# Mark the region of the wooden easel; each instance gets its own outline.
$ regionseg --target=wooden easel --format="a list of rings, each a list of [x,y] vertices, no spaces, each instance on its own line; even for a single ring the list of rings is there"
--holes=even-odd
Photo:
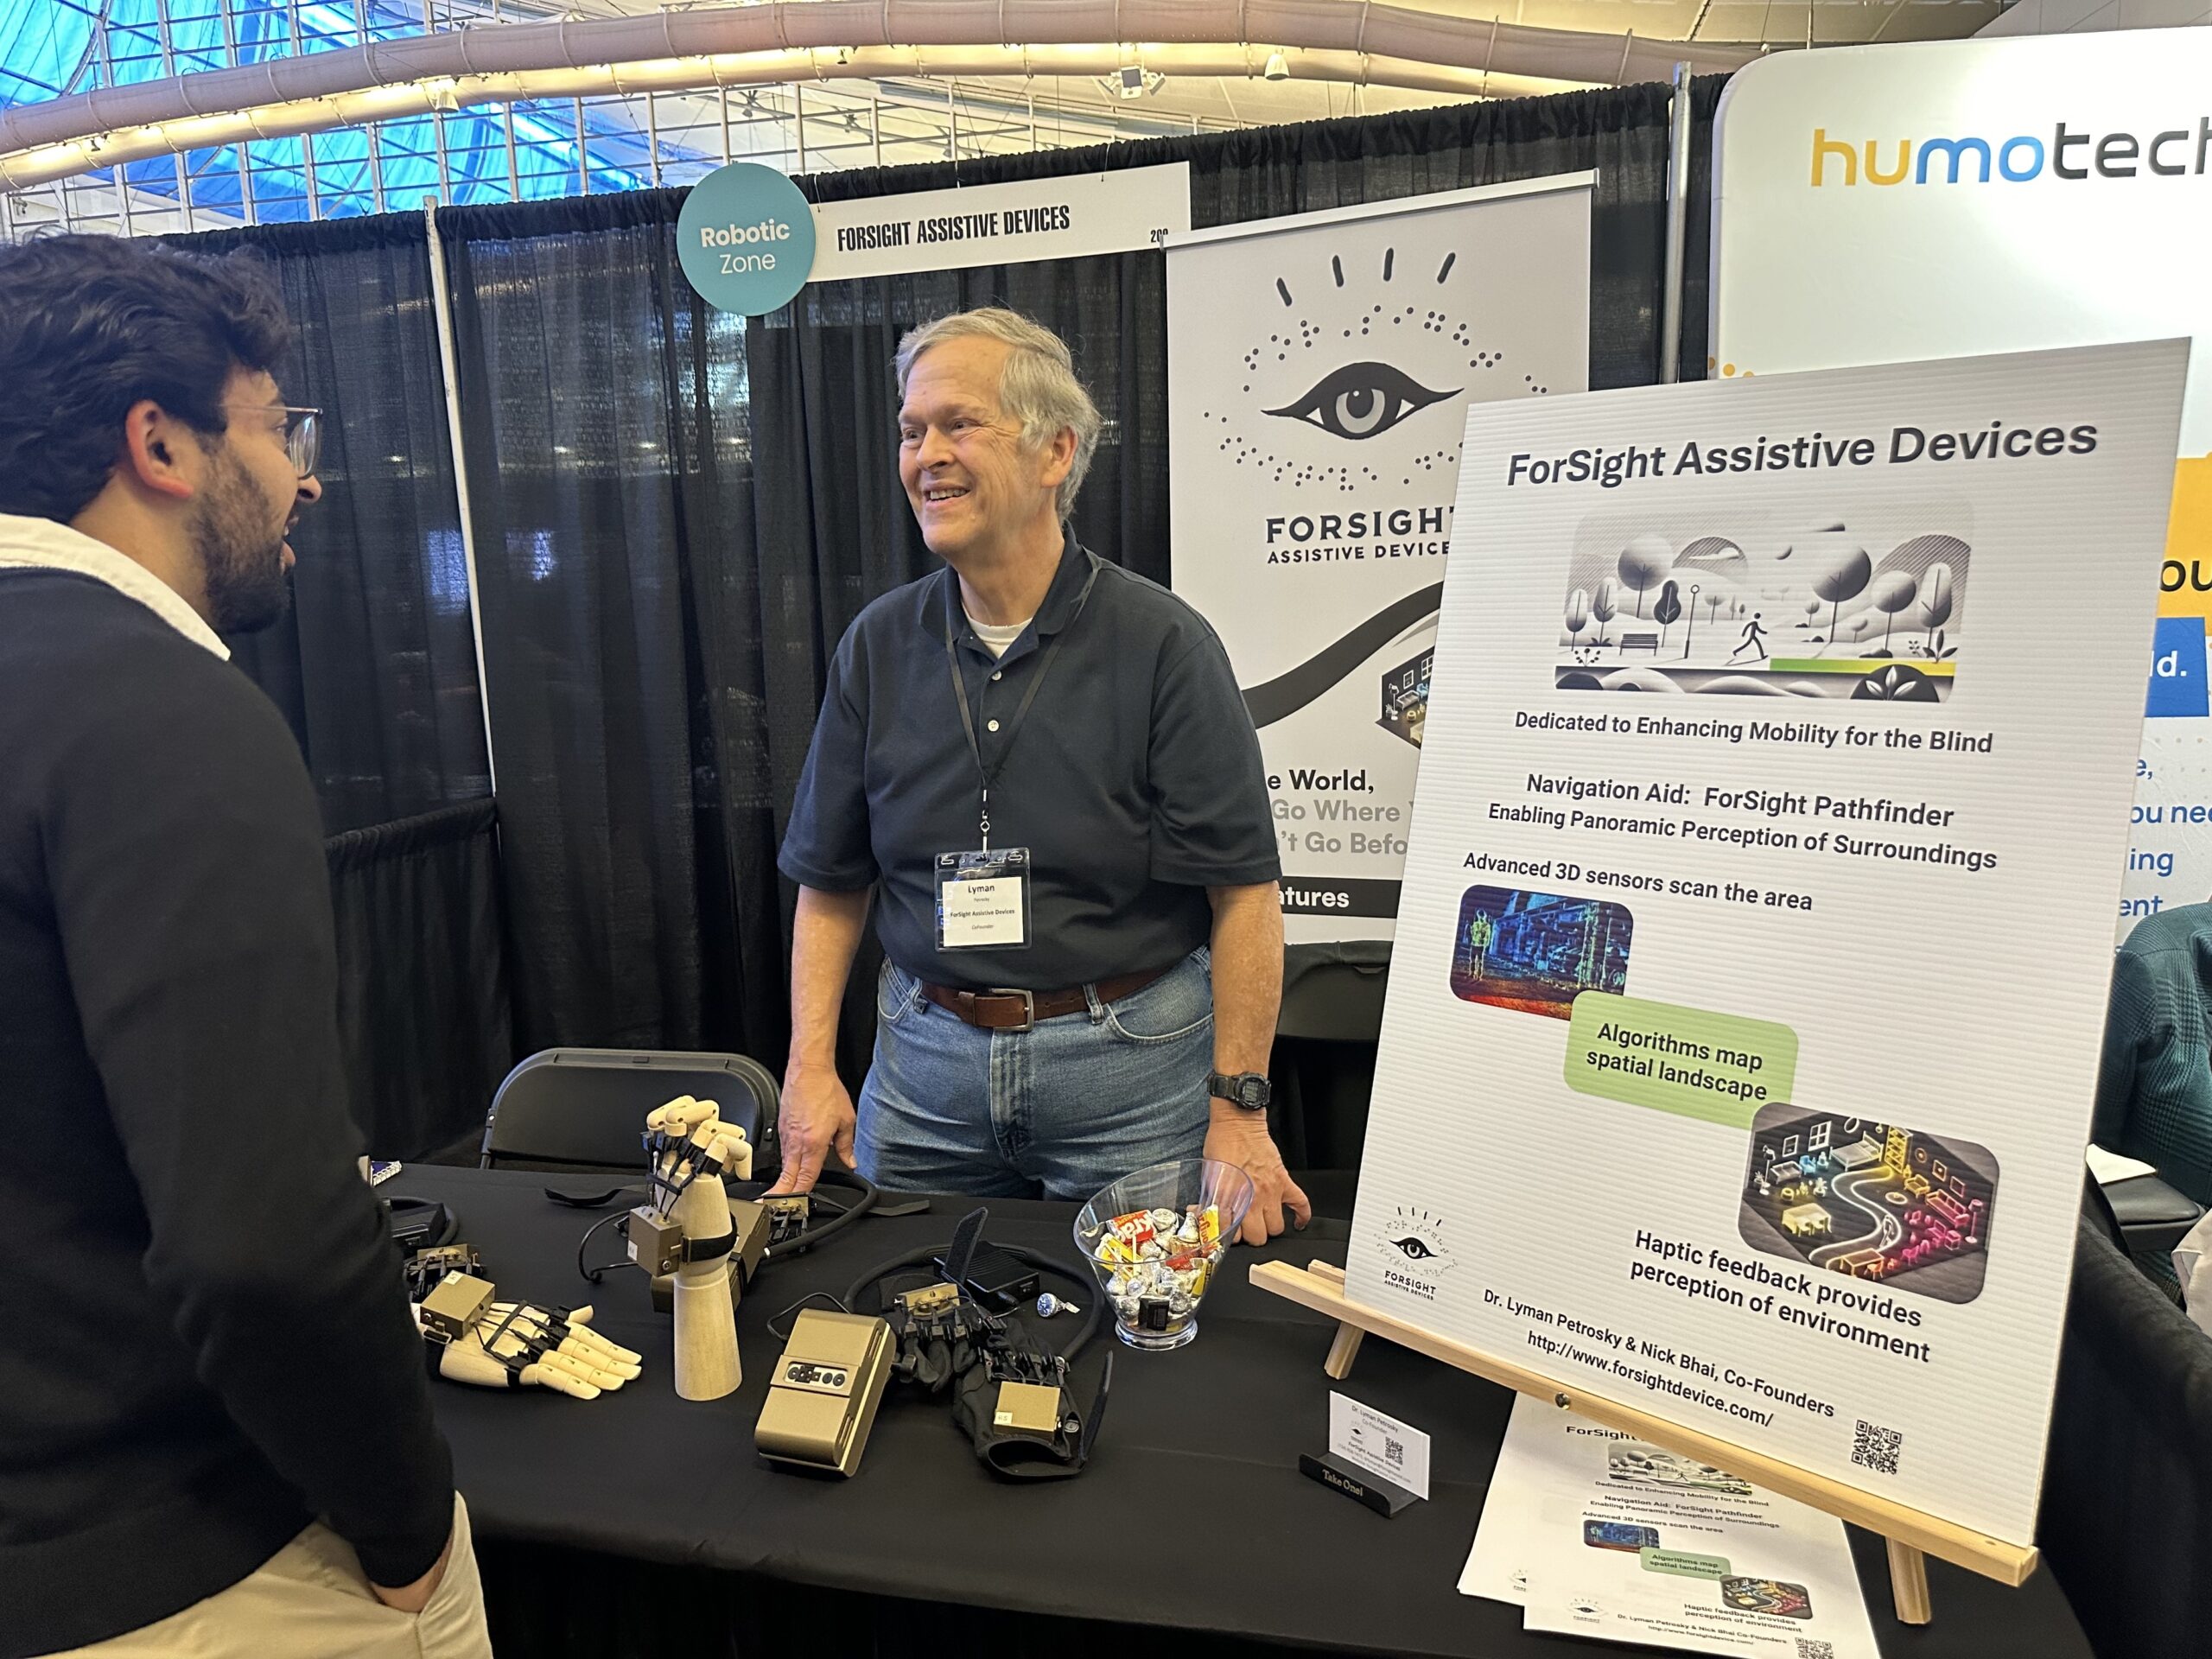
[[[1932,1617],[1924,1560],[1930,1554],[2013,1587],[2024,1583],[2037,1565],[2037,1550],[1993,1539],[1953,1522],[1881,1499],[1771,1458],[1598,1396],[1347,1300],[1344,1268],[1316,1261],[1304,1269],[1272,1261],[1250,1268],[1253,1285],[1334,1319],[1338,1325],[1324,1364],[1327,1376],[1339,1381],[1348,1376],[1363,1337],[1368,1332],[1506,1388],[1546,1400],[1650,1444],[1729,1471],[1770,1491],[1802,1502],[1873,1532],[1885,1539],[1897,1618],[1902,1624],[1925,1624]]]

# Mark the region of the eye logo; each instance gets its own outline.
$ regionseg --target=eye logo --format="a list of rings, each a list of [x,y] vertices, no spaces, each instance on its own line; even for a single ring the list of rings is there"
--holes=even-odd
[[[1433,1297],[1435,1278],[1454,1263],[1444,1237],[1442,1219],[1421,1210],[1399,1205],[1383,1222],[1374,1236],[1383,1249],[1383,1276],[1390,1286],[1426,1299]]]
[[[1470,283],[1479,284],[1436,225],[1410,225],[1389,245],[1325,252],[1300,240],[1281,269],[1255,273],[1268,284],[1228,314],[1237,321],[1210,332],[1205,352],[1216,365],[1213,397],[1198,408],[1198,426],[1229,465],[1263,486],[1349,497],[1373,488],[1392,491],[1436,488],[1448,500],[1459,464],[1460,410],[1470,395],[1541,394],[1548,390],[1535,365],[1506,367],[1507,353],[1482,336],[1497,325]],[[1447,413],[1416,422],[1414,417],[1440,404]],[[1329,442],[1305,435],[1317,429]]]
[[[1363,360],[1332,371],[1293,404],[1261,411],[1268,416],[1304,421],[1343,439],[1363,440],[1386,433],[1412,414],[1432,404],[1459,395],[1459,389],[1432,391],[1392,365]]]

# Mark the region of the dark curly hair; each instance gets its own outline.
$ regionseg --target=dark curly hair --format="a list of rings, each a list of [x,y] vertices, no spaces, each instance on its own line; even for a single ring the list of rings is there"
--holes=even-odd
[[[122,237],[59,234],[0,248],[0,512],[68,522],[101,492],[118,461],[125,414],[149,398],[200,432],[219,435],[228,424],[220,401],[232,370],[273,371],[293,337],[276,283],[257,258],[188,254]]]

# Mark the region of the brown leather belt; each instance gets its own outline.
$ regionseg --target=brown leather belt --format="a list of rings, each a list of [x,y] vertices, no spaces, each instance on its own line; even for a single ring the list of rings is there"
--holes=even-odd
[[[1069,1014],[1088,1007],[1089,999],[1084,987],[1043,992],[1013,989],[972,991],[924,982],[920,987],[926,999],[974,1027],[994,1031],[1027,1031],[1038,1021]],[[1171,970],[1165,967],[1099,980],[1091,986],[1101,1003],[1111,1003],[1142,989]]]

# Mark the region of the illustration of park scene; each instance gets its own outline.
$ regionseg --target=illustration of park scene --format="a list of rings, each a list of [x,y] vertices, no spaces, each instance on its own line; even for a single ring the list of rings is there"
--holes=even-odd
[[[1616,902],[1478,885],[1463,895],[1454,940],[1450,985],[1461,1000],[1564,1020],[1571,1018],[1573,999],[1586,988],[1621,994],[1625,987],[1633,921],[1626,907]]]
[[[1584,524],[1560,609],[1555,683],[1560,689],[1706,693],[1937,702],[1948,698],[1961,648],[1970,548],[1955,511],[1946,531],[1822,518],[1789,526],[1666,529],[1609,514]]]
[[[1958,1304],[1973,1300],[1982,1290],[1998,1177],[1995,1158],[1980,1144],[1834,1111],[1770,1102],[1755,1116],[1739,1212],[1739,1236],[1753,1249]]]

